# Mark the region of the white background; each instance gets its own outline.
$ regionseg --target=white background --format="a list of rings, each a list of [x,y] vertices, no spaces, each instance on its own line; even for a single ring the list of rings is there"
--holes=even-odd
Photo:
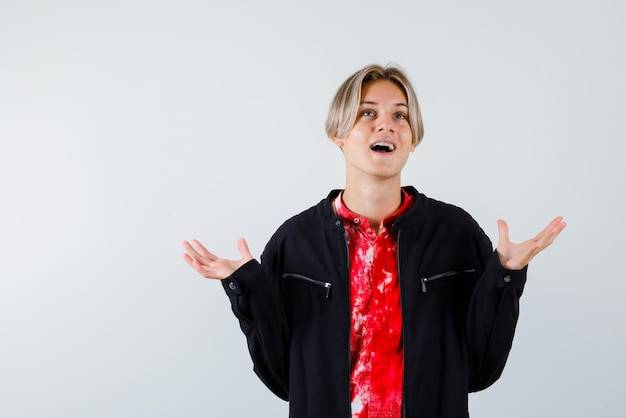
[[[624,179],[626,39],[625,4],[617,0],[439,1],[238,1],[0,1],[0,417],[287,417],[287,404],[274,397],[254,375],[244,340],[219,283],[202,279],[183,262],[181,240],[198,238],[223,257],[237,257],[236,238],[246,236],[256,256],[282,220],[318,202],[330,189],[344,186],[342,154],[324,137],[323,122],[332,95],[347,76],[365,64],[397,62],[410,73],[423,109],[426,135],[404,171],[404,182],[435,198],[463,206],[496,242],[496,218],[508,220],[513,240],[529,239],[556,215],[563,214],[569,224],[556,243],[532,263],[513,350],[503,376],[494,386],[469,398],[472,417],[623,417],[625,373],[624,240]]]

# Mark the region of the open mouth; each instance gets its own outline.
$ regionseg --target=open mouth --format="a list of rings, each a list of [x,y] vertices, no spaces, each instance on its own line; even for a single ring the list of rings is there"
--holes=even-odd
[[[388,153],[394,151],[395,147],[392,143],[386,142],[378,142],[373,144],[370,148],[372,150],[376,152],[381,152]]]

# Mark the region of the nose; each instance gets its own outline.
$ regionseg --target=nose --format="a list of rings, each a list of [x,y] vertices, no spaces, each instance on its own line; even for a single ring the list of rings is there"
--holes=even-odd
[[[377,131],[382,132],[387,131],[394,132],[395,128],[395,122],[393,118],[393,115],[390,115],[385,113],[380,115],[377,119],[377,123],[376,128]]]

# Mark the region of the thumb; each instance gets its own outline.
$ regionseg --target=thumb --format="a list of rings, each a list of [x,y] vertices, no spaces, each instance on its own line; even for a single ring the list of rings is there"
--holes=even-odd
[[[237,243],[238,249],[243,259],[247,261],[251,260],[254,258],[251,253],[249,249],[248,245],[245,239],[244,238],[240,238]]]
[[[499,236],[499,243],[505,244],[504,243],[509,243],[509,231],[507,223],[504,220],[500,219],[497,221]]]

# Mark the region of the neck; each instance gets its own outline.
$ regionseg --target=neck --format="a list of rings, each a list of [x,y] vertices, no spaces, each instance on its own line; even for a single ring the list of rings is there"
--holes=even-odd
[[[391,215],[400,207],[402,194],[399,177],[379,182],[364,184],[353,184],[349,181],[346,182],[346,187],[343,193],[343,203],[353,212],[367,218],[374,229],[378,231],[383,220]]]

